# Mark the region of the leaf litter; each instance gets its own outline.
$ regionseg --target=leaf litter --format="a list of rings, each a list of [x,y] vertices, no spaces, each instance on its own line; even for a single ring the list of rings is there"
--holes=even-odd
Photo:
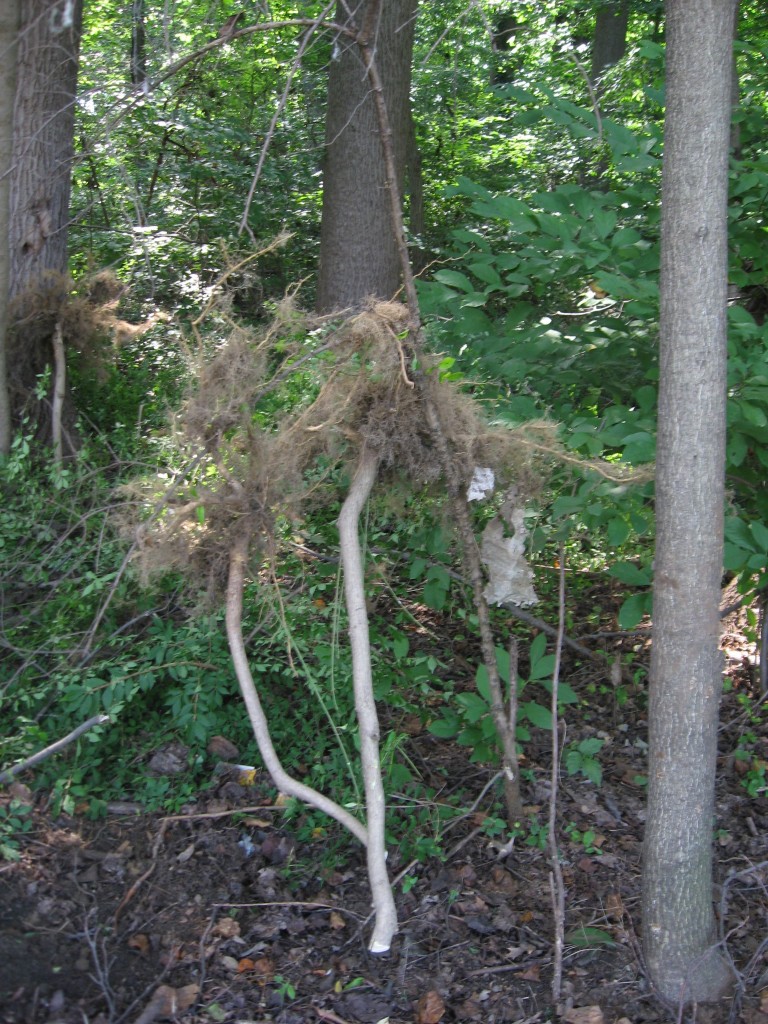
[[[0,1023],[10,1024],[150,1024],[162,1020],[296,1024],[323,1020],[336,1024],[437,1024],[456,1021],[529,1024],[558,1019],[574,1024],[669,1024],[677,1020],[713,1024],[768,1024],[768,809],[764,792],[750,795],[742,785],[743,763],[733,756],[745,725],[739,696],[750,686],[744,666],[723,702],[716,852],[723,934],[743,984],[729,1003],[681,1013],[656,1001],[643,971],[640,941],[640,864],[644,806],[645,694],[637,687],[621,709],[610,694],[590,699],[591,720],[573,725],[569,741],[604,736],[602,785],[563,774],[560,812],[563,871],[567,892],[567,933],[563,1005],[551,1006],[551,913],[547,856],[522,833],[510,844],[495,839],[483,828],[493,795],[446,838],[443,856],[408,865],[391,851],[391,871],[409,880],[396,886],[401,929],[390,957],[373,958],[364,947],[370,909],[363,854],[355,845],[335,846],[333,830],[317,830],[301,842],[286,822],[269,779],[257,771],[250,785],[203,793],[188,815],[113,815],[96,822],[76,817],[51,818],[36,808],[33,828],[20,837],[19,861],[0,864]],[[493,774],[493,768],[469,763],[470,751],[415,730],[408,756],[464,795],[468,807]],[[531,775],[526,812],[534,817],[547,804],[547,738],[536,730],[525,751]],[[595,667],[570,667],[569,678],[578,687]]]

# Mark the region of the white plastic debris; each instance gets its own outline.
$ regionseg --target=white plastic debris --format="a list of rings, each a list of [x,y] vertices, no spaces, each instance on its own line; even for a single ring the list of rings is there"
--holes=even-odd
[[[489,522],[483,534],[481,548],[481,559],[487,567],[489,579],[483,594],[490,605],[509,603],[522,607],[538,603],[538,598],[532,585],[533,573],[524,557],[524,549],[526,533],[524,522],[524,510],[518,507],[509,516],[509,525],[514,531],[512,536],[504,537],[504,524],[498,516]]]
[[[495,477],[492,469],[485,467],[475,467],[472,479],[468,488],[467,495],[467,501],[480,501],[484,500],[493,493],[495,485]]]

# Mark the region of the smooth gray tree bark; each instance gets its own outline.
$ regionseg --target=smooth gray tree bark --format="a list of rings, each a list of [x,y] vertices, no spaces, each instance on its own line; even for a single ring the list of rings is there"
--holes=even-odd
[[[329,78],[320,257],[317,308],[324,312],[359,306],[369,295],[383,300],[393,297],[400,284],[400,260],[393,232],[378,119],[366,69],[356,42],[339,38],[335,43]],[[417,0],[386,0],[372,31],[375,59],[383,81],[384,97],[391,121],[399,184],[404,177],[409,129],[411,65]],[[353,7],[354,20],[359,28],[365,26],[368,12],[380,8],[374,0],[364,0]],[[340,4],[337,13],[338,23],[347,23],[346,4]]]
[[[10,249],[9,244],[10,181],[12,163],[13,113],[15,92],[17,39],[20,16],[20,0],[6,0],[0,7],[0,123],[0,456],[9,454],[11,441],[11,417],[7,370],[8,339],[10,322],[9,312]]]
[[[712,846],[718,718],[722,665],[719,649],[719,607],[722,564],[725,450],[728,154],[735,0],[669,0],[667,7],[666,119],[662,193],[662,229],[660,375],[656,496],[657,522],[650,697],[649,793],[643,869],[643,943],[651,979],[663,997],[678,1002],[718,1000],[727,990],[731,975],[717,947],[712,901]]]

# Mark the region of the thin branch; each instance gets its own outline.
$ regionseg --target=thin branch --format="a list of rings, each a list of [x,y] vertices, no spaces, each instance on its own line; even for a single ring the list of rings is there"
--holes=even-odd
[[[0,773],[0,783],[7,783],[15,776],[54,755],[76,740],[87,731],[95,726],[104,724],[110,720],[109,716],[101,714],[92,717],[77,727],[71,732],[25,760]]]
[[[53,337],[54,375],[53,388],[52,421],[53,460],[56,467],[61,468],[63,460],[62,429],[62,418],[66,389],[66,362],[61,321],[57,320],[54,330]]]
[[[335,6],[335,0],[331,0],[318,16],[314,25],[310,26],[304,34],[292,64],[288,72],[284,88],[270,122],[262,147],[246,200],[238,230],[239,234],[246,230],[253,241],[252,234],[248,225],[248,216],[256,187],[260,178],[279,118],[285,109],[293,80],[301,67],[301,59],[307,48],[317,28],[324,20],[329,11]]]
[[[562,986],[565,908],[565,890],[559,855],[556,828],[560,757],[558,706],[559,677],[565,628],[565,552],[561,544],[559,562],[560,566],[558,600],[559,607],[558,628],[552,683],[551,704],[552,726],[551,730],[552,746],[551,782],[549,806],[548,842],[551,868],[550,880],[554,925],[554,947],[552,992],[554,1003],[559,1003]]]

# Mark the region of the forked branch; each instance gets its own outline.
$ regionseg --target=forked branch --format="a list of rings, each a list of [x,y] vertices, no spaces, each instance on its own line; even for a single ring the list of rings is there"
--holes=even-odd
[[[368,832],[365,826],[352,814],[329,798],[290,776],[283,767],[272,742],[267,722],[250,669],[243,639],[242,624],[243,592],[250,537],[245,530],[236,541],[230,553],[229,573],[226,600],[226,630],[231,655],[236,675],[251,724],[263,761],[276,787],[282,792],[303,801],[327,814],[346,828],[364,845],[368,846]]]

